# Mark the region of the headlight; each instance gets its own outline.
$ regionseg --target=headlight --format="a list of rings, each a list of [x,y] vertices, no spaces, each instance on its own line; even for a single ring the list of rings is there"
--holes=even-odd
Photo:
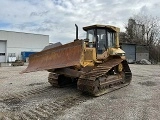
[[[122,53],[122,56],[125,56],[125,53]]]
[[[125,56],[125,53],[118,53],[115,55],[124,56]]]

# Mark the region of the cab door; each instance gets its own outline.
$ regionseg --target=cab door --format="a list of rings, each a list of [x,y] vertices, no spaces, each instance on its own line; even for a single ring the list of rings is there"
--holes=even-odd
[[[108,48],[108,44],[107,39],[106,30],[104,29],[97,29],[97,54],[103,54],[106,50]]]

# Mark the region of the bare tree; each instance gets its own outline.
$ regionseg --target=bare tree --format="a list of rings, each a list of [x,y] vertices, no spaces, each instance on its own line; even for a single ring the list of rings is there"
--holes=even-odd
[[[131,18],[128,20],[128,25],[126,25],[125,29],[126,27],[126,33],[128,37],[128,41],[133,43],[142,44],[144,39],[144,28],[145,28],[143,24],[137,23],[135,19]]]
[[[120,39],[120,43],[124,43],[129,42],[128,35],[124,32],[120,32],[119,35]]]

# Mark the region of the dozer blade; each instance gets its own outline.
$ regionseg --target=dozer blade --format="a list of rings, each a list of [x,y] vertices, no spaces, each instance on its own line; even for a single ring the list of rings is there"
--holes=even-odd
[[[39,52],[35,54],[32,54],[29,58],[29,64],[27,68],[23,71],[20,73],[25,73],[39,71],[46,70],[50,70],[58,68],[62,68],[71,66],[80,65],[81,56],[83,51],[83,42],[82,40],[78,40],[74,42],[73,42],[60,46],[46,50]]]

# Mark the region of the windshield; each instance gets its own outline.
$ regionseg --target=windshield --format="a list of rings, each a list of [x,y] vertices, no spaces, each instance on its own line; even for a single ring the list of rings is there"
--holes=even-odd
[[[115,33],[113,32],[108,31],[105,29],[97,29],[97,37],[98,41],[97,54],[101,54],[106,51],[107,48],[112,47],[115,45]]]

